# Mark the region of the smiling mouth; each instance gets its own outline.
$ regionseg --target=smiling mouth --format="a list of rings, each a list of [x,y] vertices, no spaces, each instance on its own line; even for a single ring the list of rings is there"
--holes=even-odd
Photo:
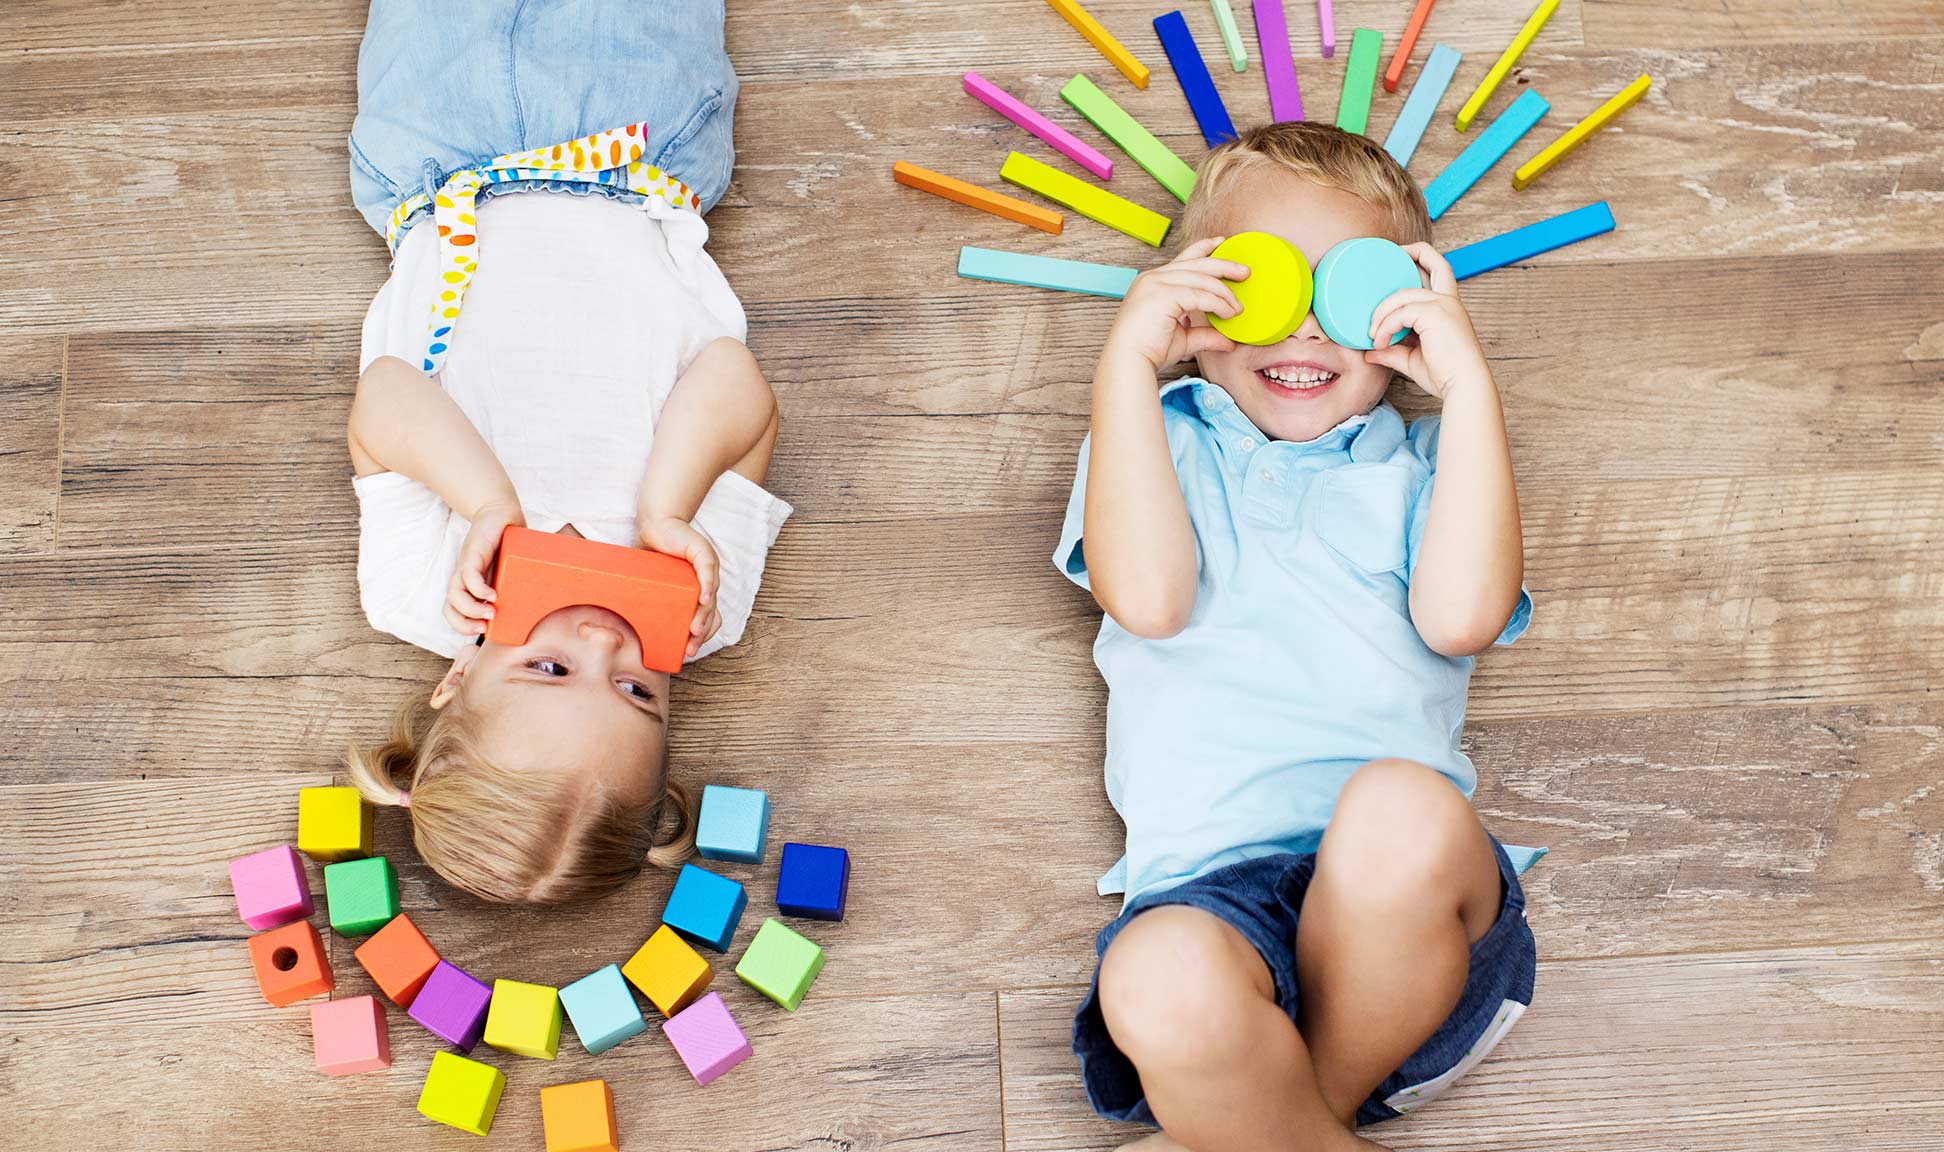
[[[1339,378],[1339,374],[1313,362],[1298,362],[1269,365],[1256,370],[1256,374],[1272,394],[1285,395],[1313,395],[1327,388]]]

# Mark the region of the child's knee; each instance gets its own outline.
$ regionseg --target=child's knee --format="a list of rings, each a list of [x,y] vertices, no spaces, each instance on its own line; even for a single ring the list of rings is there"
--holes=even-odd
[[[1399,759],[1372,760],[1356,772],[1345,785],[1325,838],[1323,853],[1345,867],[1330,870],[1354,879],[1363,892],[1378,896],[1388,880],[1405,897],[1424,895],[1426,887],[1461,878],[1480,852],[1490,852],[1482,827],[1468,800],[1447,777],[1418,763]]]
[[[1201,1065],[1225,1059],[1248,1032],[1241,1021],[1265,999],[1273,1003],[1274,989],[1265,964],[1242,935],[1210,913],[1184,906],[1163,906],[1136,917],[1116,938],[1102,960],[1098,992],[1103,1016],[1116,1044],[1137,1067],[1182,1063]]]

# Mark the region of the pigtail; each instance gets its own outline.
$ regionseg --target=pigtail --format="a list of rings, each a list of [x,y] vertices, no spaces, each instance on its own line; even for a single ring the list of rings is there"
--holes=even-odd
[[[678,868],[694,854],[697,826],[697,813],[693,795],[687,787],[673,778],[667,778],[663,800],[649,817],[652,839],[646,858],[650,865],[666,869]]]
[[[382,806],[409,807],[409,792],[407,786],[413,779],[420,753],[420,733],[429,721],[430,708],[423,696],[416,695],[403,703],[394,716],[390,733],[384,742],[368,748],[352,746],[345,752],[344,765],[351,784],[367,802]]]

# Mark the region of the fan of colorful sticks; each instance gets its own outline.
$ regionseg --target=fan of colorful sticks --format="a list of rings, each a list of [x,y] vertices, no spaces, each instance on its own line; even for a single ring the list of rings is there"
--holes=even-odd
[[[1000,168],[1000,180],[1159,248],[1172,227],[1171,219],[1024,153],[1011,151]],[[1059,95],[1123,154],[1184,203],[1194,187],[1195,170],[1082,73],[1064,85]],[[1121,298],[1138,269],[963,246],[957,272],[967,278]],[[1612,230],[1616,223],[1606,202],[1599,201],[1445,253],[1461,281]],[[1539,123],[1551,106],[1537,91],[1527,88],[1423,188],[1432,220],[1440,218]],[[1180,10],[1153,19],[1155,33],[1209,148],[1237,134]],[[1111,181],[1115,161],[977,72],[966,72],[963,90],[1057,151],[1092,178]],[[1407,168],[1460,66],[1461,52],[1437,43],[1428,54],[1382,146]],[[1054,234],[1062,233],[1065,217],[1057,211],[899,160],[893,174],[897,182]],[[1283,0],[1257,0],[1253,11],[1272,121],[1304,119]],[[1365,133],[1379,74],[1382,33],[1361,27],[1352,31],[1335,122],[1346,131]],[[1513,188],[1524,189],[1645,95],[1652,81],[1643,74],[1513,171]],[[1454,130],[1468,133],[1485,105],[1556,10],[1560,0],[1543,0],[1456,113]],[[1150,70],[1075,0],[1045,0],[1138,90],[1148,87]],[[1381,80],[1385,92],[1396,92],[1436,0],[1418,0]],[[1227,59],[1235,73],[1247,70],[1249,56],[1228,0],[1210,0]],[[1336,40],[1331,0],[1316,0],[1322,56],[1334,56]]]

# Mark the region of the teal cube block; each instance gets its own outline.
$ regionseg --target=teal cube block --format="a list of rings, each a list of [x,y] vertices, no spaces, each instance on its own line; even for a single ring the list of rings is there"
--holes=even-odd
[[[764,791],[707,785],[704,789],[697,825],[696,845],[699,856],[712,860],[760,863],[764,854],[770,809]]]
[[[663,922],[682,935],[717,952],[726,952],[748,901],[741,884],[692,865],[683,865],[664,911]]]
[[[645,1030],[647,1025],[636,1004],[618,965],[610,964],[558,990],[559,998],[582,1044],[589,1054],[598,1054]]]
[[[346,937],[366,935],[376,931],[398,915],[399,907],[395,873],[386,857],[378,856],[329,864],[324,868],[325,893],[331,927],[338,934]]]

